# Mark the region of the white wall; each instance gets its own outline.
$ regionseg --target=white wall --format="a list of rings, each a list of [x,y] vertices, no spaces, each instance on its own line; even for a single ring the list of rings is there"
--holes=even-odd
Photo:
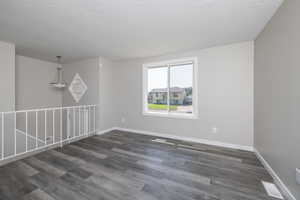
[[[1,97],[0,102],[0,112],[3,111],[11,111],[15,109],[15,45],[10,43],[2,42],[0,40],[0,93]]]
[[[53,107],[58,107],[62,105],[62,92],[50,86],[49,83],[56,79],[56,76],[58,64],[54,63],[17,55],[16,58],[16,106],[17,110],[31,109]]]
[[[284,1],[281,7],[263,31],[255,41],[255,115],[254,114],[255,121],[254,125],[255,129],[254,139],[254,145],[294,195],[296,199],[300,199],[300,185],[296,184],[295,171],[296,167],[300,168],[300,146],[299,121],[300,99],[300,81],[299,77],[300,73],[300,39],[299,35],[300,31],[299,21],[300,17],[300,1]]]
[[[113,83],[109,87],[116,91],[116,98],[112,99],[117,109],[117,126],[126,128],[170,134],[177,136],[189,137],[201,139],[206,139],[235,144],[249,146],[253,146],[253,42],[242,43],[223,46],[190,52],[159,57],[116,62],[114,64],[117,69],[114,72]],[[199,68],[198,81],[199,119],[195,120],[187,119],[178,119],[144,116],[142,114],[142,65],[146,63],[186,57],[194,57],[198,57]],[[213,134],[212,131],[213,126],[219,129],[218,133]],[[121,123],[121,117],[125,118],[125,123]]]

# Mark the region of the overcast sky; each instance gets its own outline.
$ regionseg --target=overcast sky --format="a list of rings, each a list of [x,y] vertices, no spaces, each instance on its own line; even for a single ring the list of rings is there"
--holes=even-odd
[[[192,87],[193,67],[191,64],[189,65],[171,67],[170,74],[170,87],[182,87],[180,88]],[[166,88],[167,86],[168,69],[169,68],[166,67],[162,68],[156,68],[148,69],[148,91],[149,93],[152,89],[159,88]]]

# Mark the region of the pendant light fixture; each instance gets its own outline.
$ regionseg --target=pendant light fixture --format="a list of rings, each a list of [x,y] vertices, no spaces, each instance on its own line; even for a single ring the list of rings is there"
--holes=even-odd
[[[50,83],[51,86],[57,88],[62,89],[66,87],[67,86],[66,82],[63,81],[63,69],[61,63],[61,56],[57,56],[56,59],[57,57],[57,62],[59,66],[57,69],[57,77],[56,81]]]

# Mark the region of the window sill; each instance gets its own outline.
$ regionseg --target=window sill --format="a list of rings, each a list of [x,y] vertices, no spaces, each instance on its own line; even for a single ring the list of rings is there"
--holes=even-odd
[[[168,113],[152,112],[143,112],[144,117],[145,116],[160,117],[167,118],[184,119],[198,119],[198,116],[194,114],[182,114]]]

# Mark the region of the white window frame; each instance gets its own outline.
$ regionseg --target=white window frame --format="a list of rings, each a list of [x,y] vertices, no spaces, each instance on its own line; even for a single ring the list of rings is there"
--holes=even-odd
[[[143,64],[143,93],[142,91],[143,97],[143,115],[148,116],[166,117],[171,118],[195,119],[198,119],[198,61],[197,57],[193,57],[191,58],[185,58],[173,60],[164,61],[160,62]],[[182,113],[162,112],[152,112],[148,110],[148,69],[151,68],[157,68],[165,66],[168,67],[168,95],[169,97],[170,81],[170,66],[172,65],[185,64],[187,63],[193,63],[193,105],[193,109],[192,114]],[[169,100],[168,103],[169,105]]]

